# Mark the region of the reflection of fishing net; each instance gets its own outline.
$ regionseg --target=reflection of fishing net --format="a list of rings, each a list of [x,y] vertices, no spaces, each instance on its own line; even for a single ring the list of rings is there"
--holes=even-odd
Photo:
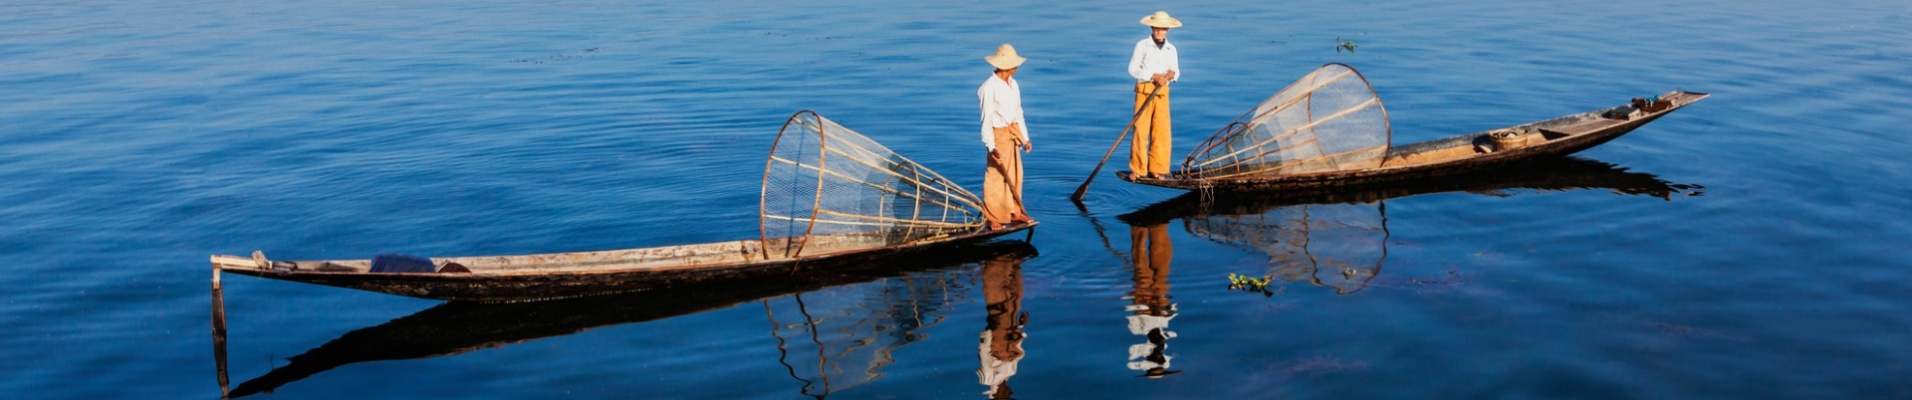
[[[818,397],[873,381],[883,375],[882,368],[894,362],[893,353],[901,347],[928,338],[922,331],[945,320],[952,305],[966,302],[974,269],[913,273],[862,284],[829,288],[763,301],[765,311],[773,327],[772,336],[778,341],[779,359],[791,377],[802,383],[801,395]]]
[[[1386,256],[1386,243],[1389,234],[1385,227],[1385,214],[1365,204],[1333,204],[1282,207],[1264,213],[1245,215],[1211,215],[1186,219],[1186,228],[1192,235],[1227,245],[1267,254],[1273,278],[1282,281],[1308,281],[1314,284],[1333,287],[1340,295],[1359,291],[1379,273]]]
[[[809,111],[801,111],[789,118],[780,132],[766,165],[760,213],[762,236],[767,254],[776,258],[826,254],[840,251],[892,245],[982,229],[980,198],[960,186],[857,133]]]
[[[1380,99],[1362,75],[1347,65],[1335,63],[1323,66],[1280,91],[1194,148],[1182,166],[1185,177],[1196,179],[1217,179],[1258,175],[1307,173],[1379,167],[1385,156],[1391,140],[1389,120]]]

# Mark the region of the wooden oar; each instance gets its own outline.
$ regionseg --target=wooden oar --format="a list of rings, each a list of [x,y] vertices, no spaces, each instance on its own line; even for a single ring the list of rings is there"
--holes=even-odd
[[[1026,206],[1023,202],[1020,195],[1022,187],[1020,181],[1018,185],[1010,190],[1013,199],[1022,211],[1024,217],[1028,217]],[[1012,155],[1016,158],[1017,167],[1024,167],[1020,155],[1024,145],[1021,139],[1013,139],[1012,142],[1016,145],[1011,150]],[[1020,127],[1018,129],[1026,129]]]
[[[222,400],[230,394],[229,383],[227,349],[227,327],[223,303],[223,294],[220,280],[220,268],[218,264],[214,264],[211,285],[211,318],[215,363],[218,383],[222,393]]]
[[[1087,189],[1107,160],[1121,143],[1135,127],[1140,115],[1148,110],[1148,106],[1165,85],[1157,85],[1138,109],[1127,126],[1092,172],[1070,197],[1080,208]]]

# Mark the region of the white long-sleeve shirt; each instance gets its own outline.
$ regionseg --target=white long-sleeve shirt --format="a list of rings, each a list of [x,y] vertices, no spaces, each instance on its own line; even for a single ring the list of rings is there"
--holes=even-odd
[[[994,134],[993,130],[1015,124],[1021,126],[1020,135],[1024,144],[1029,142],[1029,128],[1024,118],[1019,86],[1011,77],[1006,81],[992,74],[981,86],[978,91],[981,113],[981,138],[987,149],[995,152]]]
[[[1165,42],[1161,47],[1157,47],[1152,37],[1145,37],[1135,45],[1134,51],[1128,66],[1128,72],[1138,83],[1150,81],[1153,75],[1167,72],[1172,70],[1176,72],[1176,78],[1169,81],[1177,81],[1184,73],[1179,65],[1179,58],[1177,48],[1173,43]]]

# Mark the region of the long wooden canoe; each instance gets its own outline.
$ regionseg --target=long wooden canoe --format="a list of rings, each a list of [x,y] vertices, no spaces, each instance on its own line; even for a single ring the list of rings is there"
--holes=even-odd
[[[540,300],[639,291],[736,279],[761,278],[918,255],[937,249],[976,243],[1037,226],[1031,223],[993,231],[980,231],[889,245],[884,234],[858,233],[811,237],[809,245],[812,250],[796,258],[763,251],[766,243],[772,248],[783,245],[776,241],[751,240],[604,251],[520,255],[432,258],[436,266],[458,263],[471,272],[396,273],[370,272],[371,260],[273,261],[260,262],[250,257],[215,255],[210,258],[215,270],[267,278],[347,288],[429,299],[489,302]]]
[[[759,212],[759,238],[725,242],[603,251],[522,255],[434,258],[429,273],[373,272],[372,260],[273,261],[256,252],[252,257],[213,255],[210,260],[217,271],[432,299],[491,302],[548,299],[638,291],[723,280],[768,277],[927,252],[945,246],[961,246],[1035,227],[1033,222],[990,231],[981,214],[981,198],[945,178],[858,133],[808,110],[791,115],[774,141],[766,163]]]
[[[1567,155],[1610,141],[1674,111],[1708,97],[1707,93],[1672,91],[1659,96],[1659,103],[1643,108],[1628,104],[1482,132],[1466,134],[1401,146],[1391,146],[1379,167],[1366,169],[1277,175],[1250,175],[1216,179],[1204,177],[1200,169],[1175,171],[1160,179],[1135,178],[1129,171],[1117,172],[1119,177],[1136,183],[1177,189],[1228,192],[1277,190],[1363,185],[1419,179],[1475,171],[1524,160]]]

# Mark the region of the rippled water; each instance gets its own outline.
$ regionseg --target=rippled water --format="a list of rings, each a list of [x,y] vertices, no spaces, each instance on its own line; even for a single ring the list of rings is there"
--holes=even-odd
[[[1345,62],[1362,70],[1388,105],[1397,144],[1523,123],[1682,88],[1715,96],[1575,158],[1468,177],[1370,191],[1229,198],[1206,210],[1175,192],[1099,178],[1082,213],[1065,199],[1126,122],[1130,98],[1122,66],[1152,4],[901,3],[349,2],[325,3],[38,1],[0,3],[0,189],[0,255],[11,261],[0,309],[0,391],[35,397],[219,397],[209,322],[208,256],[261,250],[284,259],[363,258],[380,251],[438,255],[539,253],[655,246],[753,237],[762,158],[784,117],[813,109],[979,191],[981,160],[974,138],[974,89],[990,72],[980,58],[1007,41],[1031,58],[1020,73],[1037,151],[1027,155],[1029,205],[1043,223],[1027,248],[972,259],[904,262],[863,273],[531,305],[471,306],[242,277],[226,278],[230,386],[273,389],[270,398],[805,397],[1258,397],[1912,398],[1910,263],[1899,257],[1912,230],[1906,134],[1912,102],[1912,6],[1904,2],[1624,1],[1593,4],[1235,1],[1170,8],[1187,26],[1173,32],[1187,70],[1175,96],[1178,152],[1322,62]],[[1273,277],[1265,291],[1230,290],[1229,274]],[[1357,42],[1355,52],[1336,52],[1336,37]]]

